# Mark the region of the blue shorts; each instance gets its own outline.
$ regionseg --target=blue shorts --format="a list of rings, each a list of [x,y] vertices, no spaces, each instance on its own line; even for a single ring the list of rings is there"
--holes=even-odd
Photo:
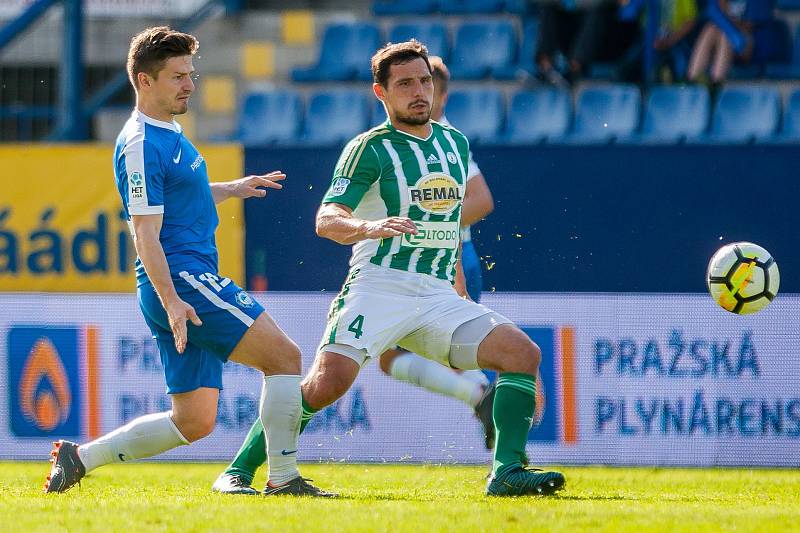
[[[479,258],[471,240],[462,242],[462,265],[466,281],[467,292],[472,300],[477,303],[480,299],[482,288],[482,272]]]
[[[183,354],[177,353],[166,313],[151,283],[147,282],[138,287],[138,300],[145,319],[158,345],[166,380],[168,394],[189,392],[201,387],[222,389],[222,366],[247,330],[265,309],[249,295],[229,279],[207,273],[182,271],[178,276],[173,276],[172,280],[179,297],[194,307],[203,324],[198,327],[187,321],[188,342]]]

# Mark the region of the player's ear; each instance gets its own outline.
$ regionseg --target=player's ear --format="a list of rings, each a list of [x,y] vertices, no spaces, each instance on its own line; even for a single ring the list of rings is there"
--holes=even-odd
[[[385,102],[385,90],[383,86],[381,84],[377,83],[373,83],[373,91],[376,97],[383,102]]]
[[[147,87],[151,86],[151,81],[150,77],[147,73],[143,72],[138,72],[137,75],[138,82],[140,87],[146,86]]]

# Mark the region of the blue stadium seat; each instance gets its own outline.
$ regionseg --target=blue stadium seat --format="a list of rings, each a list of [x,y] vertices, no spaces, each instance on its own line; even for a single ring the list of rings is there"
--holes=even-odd
[[[501,12],[505,6],[505,0],[440,0],[440,12],[447,14],[464,14],[487,13],[494,13]]]
[[[759,86],[738,86],[723,88],[715,107],[712,122],[711,133],[703,140],[711,142],[734,143],[745,143],[757,140],[765,140],[775,134],[780,120],[780,96],[776,89]]]
[[[620,84],[613,85],[589,87],[579,92],[577,99],[576,112],[573,131],[566,140],[572,143],[607,143],[619,138],[628,138],[633,134],[639,123],[641,100],[639,89],[635,85]]]
[[[365,93],[359,90],[341,89],[323,91],[313,94],[308,101],[304,139],[307,143],[323,145],[344,143],[367,129],[369,125],[369,113]]]
[[[404,15],[425,14],[434,12],[438,10],[439,4],[439,0],[374,0],[373,5],[373,13],[376,15]]]
[[[508,114],[506,134],[505,139],[509,144],[530,144],[537,143],[550,139],[557,139],[563,137],[568,130],[571,116],[571,95],[567,90],[552,88],[542,88],[529,91],[522,91],[515,94],[512,99]]]
[[[493,22],[469,22],[463,24],[458,28],[449,66],[452,77],[456,79],[481,79],[487,77],[494,72],[504,72],[513,66],[516,55],[517,41],[513,25],[509,22],[503,21]]]
[[[785,110],[783,114],[783,127],[777,139],[778,142],[800,143],[800,90],[795,90],[790,96]]]
[[[302,122],[302,102],[299,93],[293,90],[274,90],[262,92],[252,92],[246,95],[240,108],[236,138],[246,146],[258,146],[278,143],[283,144],[295,142],[300,138]]]
[[[325,30],[320,48],[319,58],[316,64],[309,67],[294,68],[291,74],[293,81],[300,82],[343,81],[356,79],[368,81],[372,79],[370,69],[370,58],[381,44],[380,31],[376,25],[369,23],[344,23],[330,25]]]
[[[505,114],[503,96],[499,90],[493,89],[450,90],[446,111],[447,119],[467,137],[470,143],[493,143],[499,140]]]
[[[389,41],[394,43],[407,41],[414,38],[423,43],[428,49],[429,55],[438,55],[447,63],[449,56],[449,48],[447,28],[442,22],[418,22],[416,23],[402,23],[395,26],[390,30]]]
[[[777,0],[777,8],[783,10],[800,10],[800,0]]]
[[[522,42],[515,62],[510,65],[493,69],[493,74],[496,79],[512,79],[529,77],[536,73],[537,70],[534,59],[539,30],[538,19],[532,19],[524,24],[523,29]]]
[[[708,126],[710,110],[709,94],[705,87],[699,86],[661,86],[651,89],[647,101],[641,133],[634,139],[640,142],[651,143],[675,143],[685,140],[699,139],[705,132]]]
[[[779,79],[795,79],[800,78],[800,29],[798,29],[795,34],[792,48],[790,61],[784,64],[768,64],[766,68],[766,73],[770,78]],[[798,0],[798,4],[800,5],[800,0]]]

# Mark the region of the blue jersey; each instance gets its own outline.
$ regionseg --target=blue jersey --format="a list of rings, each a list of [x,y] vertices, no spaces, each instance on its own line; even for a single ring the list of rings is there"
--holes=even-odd
[[[128,221],[132,215],[164,214],[160,240],[172,276],[177,277],[183,270],[213,273],[218,272],[218,258],[214,233],[219,222],[209,183],[206,164],[202,156],[194,146],[182,133],[180,126],[175,122],[165,122],[153,119],[135,109],[117,139],[114,157],[116,182]],[[141,261],[136,259],[137,286],[148,281]]]

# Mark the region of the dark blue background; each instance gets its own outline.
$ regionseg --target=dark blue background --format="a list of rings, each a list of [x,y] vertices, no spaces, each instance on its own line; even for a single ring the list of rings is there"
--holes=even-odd
[[[473,230],[473,238],[484,265],[484,290],[510,291],[705,292],[704,272],[711,254],[724,243],[748,239],[767,248],[777,260],[782,276],[781,292],[800,292],[796,274],[800,265],[797,243],[800,216],[796,208],[800,195],[800,185],[795,175],[800,150],[793,146],[588,146],[476,147],[473,153],[495,196],[496,211]],[[314,235],[314,214],[328,185],[340,148],[290,148],[248,149],[244,160],[247,174],[280,169],[288,174],[284,190],[270,193],[267,198],[246,201],[246,252],[248,280],[263,270],[268,277],[270,290],[338,290],[345,276],[350,249]]]

